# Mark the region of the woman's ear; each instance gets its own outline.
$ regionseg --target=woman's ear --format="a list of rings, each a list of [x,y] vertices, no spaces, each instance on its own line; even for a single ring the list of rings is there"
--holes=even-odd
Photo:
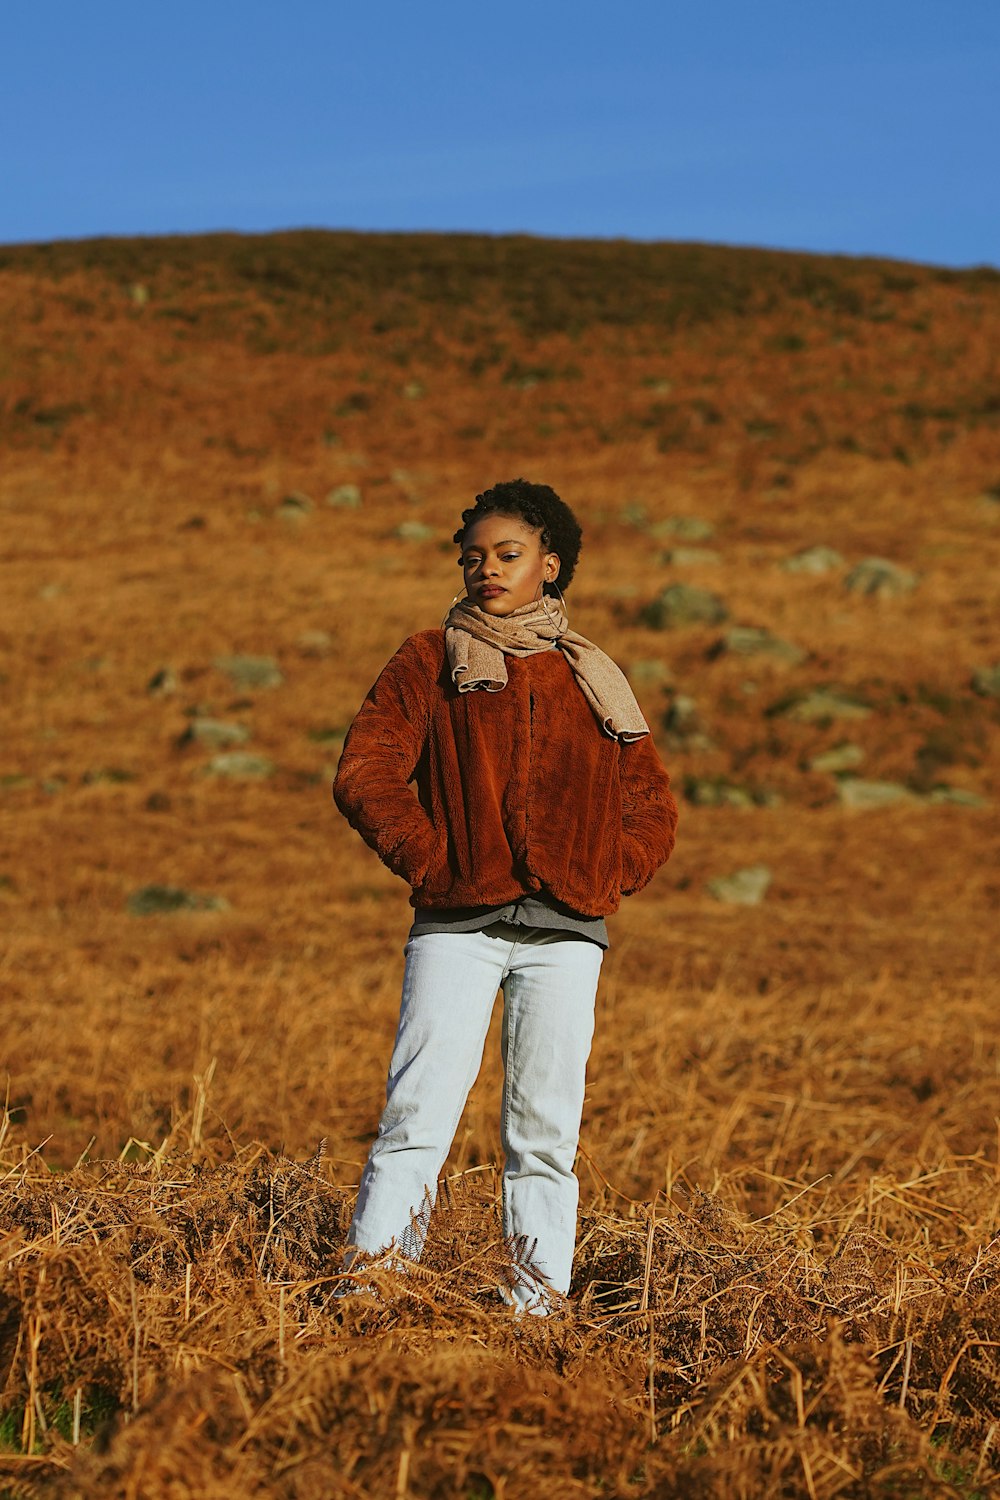
[[[560,569],[561,563],[557,554],[551,553],[547,555],[545,565],[545,581],[549,582],[553,582],[557,579]]]

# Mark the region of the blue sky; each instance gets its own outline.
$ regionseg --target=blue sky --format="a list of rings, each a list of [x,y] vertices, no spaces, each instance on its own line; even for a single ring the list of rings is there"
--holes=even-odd
[[[525,231],[542,235],[686,239],[889,256],[954,265],[1000,264],[1000,3],[995,0],[669,0],[592,4],[587,0],[506,0],[499,5],[363,0],[168,0],[157,7],[114,0],[18,0],[0,14],[0,242],[98,235],[319,227],[400,230]]]

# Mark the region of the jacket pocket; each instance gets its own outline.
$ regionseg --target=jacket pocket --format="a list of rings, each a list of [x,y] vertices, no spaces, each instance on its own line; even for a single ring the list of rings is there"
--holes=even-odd
[[[434,830],[436,841],[425,874],[421,880],[413,884],[414,893],[423,896],[431,897],[445,893],[451,886],[452,876],[448,859],[448,843],[447,832],[440,830]]]
[[[622,867],[620,883],[621,892],[623,896],[634,894],[648,883],[652,875],[648,853],[640,840],[635,836],[623,833],[621,837],[621,859]]]

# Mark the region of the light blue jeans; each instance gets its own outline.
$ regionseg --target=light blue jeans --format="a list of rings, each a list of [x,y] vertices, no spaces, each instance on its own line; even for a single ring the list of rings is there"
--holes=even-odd
[[[502,1046],[504,1073],[500,1128],[503,1151],[503,1231],[512,1253],[513,1284],[508,1298],[519,1310],[547,1311],[547,1291],[568,1292],[575,1243],[578,1185],[574,1170],[584,1096],[586,1066],[593,1036],[595,997],[603,953],[598,945],[569,933],[497,923],[477,933],[421,933],[408,939],[399,1024],[389,1069],[385,1108],[362,1177],[348,1240],[347,1263],[360,1251],[371,1256],[392,1249],[412,1261],[421,1256],[438,1179],[481,1062],[497,990],[504,995]]]

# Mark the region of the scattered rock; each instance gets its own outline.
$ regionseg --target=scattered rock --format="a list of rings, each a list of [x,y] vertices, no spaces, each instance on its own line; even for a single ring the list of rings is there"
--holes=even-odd
[[[701,723],[696,700],[688,695],[678,694],[673,699],[664,716],[664,725],[667,729],[680,733],[699,727]]]
[[[342,508],[357,509],[362,505],[362,494],[359,486],[354,483],[343,483],[330,490],[326,497],[326,504],[334,508]]]
[[[142,917],[173,913],[184,910],[211,911],[223,911],[229,909],[229,903],[223,898],[211,895],[203,895],[183,888],[152,884],[132,892],[127,899],[126,908],[131,915]]]
[[[23,773],[12,772],[0,775],[0,791],[14,791],[23,789],[33,785],[33,778]]]
[[[899,783],[884,781],[871,781],[848,777],[838,783],[838,796],[842,805],[853,810],[865,810],[876,809],[900,803],[918,801],[916,795],[907,787]]]
[[[647,506],[640,501],[634,500],[625,504],[619,511],[619,518],[621,522],[639,529],[645,529],[648,519]]]
[[[988,799],[978,794],[965,789],[946,786],[940,786],[932,789],[928,795],[927,800],[936,804],[952,804],[974,809],[985,807],[989,805]]]
[[[421,486],[419,480],[407,469],[400,467],[396,467],[391,470],[390,477],[392,482],[403,492],[410,503],[416,503],[419,498]]]
[[[785,571],[819,576],[835,570],[844,565],[844,558],[833,548],[820,544],[807,548],[783,560],[780,565]]]
[[[728,610],[721,598],[708,590],[685,584],[672,584],[641,610],[640,618],[643,623],[655,629],[673,628],[687,625],[723,623],[728,617]]]
[[[425,393],[425,386],[419,379],[412,379],[405,384],[403,388],[403,397],[409,400],[416,400],[422,398]]]
[[[700,716],[696,700],[686,695],[678,694],[672,700],[663,717],[663,724],[667,734],[667,743],[671,749],[707,751],[714,747],[706,732]]]
[[[783,717],[794,721],[810,723],[841,719],[865,719],[871,715],[872,709],[866,704],[835,688],[820,688],[796,695],[781,700],[766,711],[769,717]]]
[[[297,638],[296,644],[303,655],[317,657],[327,655],[333,645],[333,638],[329,632],[321,629],[303,631]]]
[[[668,683],[671,679],[671,674],[666,664],[661,660],[655,658],[634,660],[630,665],[628,675],[632,682],[637,684],[662,683]]]
[[[285,680],[276,661],[272,658],[243,655],[235,655],[215,658],[214,664],[216,668],[226,674],[238,689],[261,689],[279,687]]]
[[[707,882],[708,893],[722,903],[752,906],[759,904],[765,896],[773,879],[771,869],[765,865],[756,865],[738,870],[727,876],[716,877]]]
[[[430,539],[434,536],[434,529],[425,523],[418,520],[403,521],[394,528],[392,535],[397,538],[410,541],[422,541]]]
[[[720,779],[688,777],[683,782],[683,794],[686,800],[697,806],[723,806],[743,808],[751,808],[754,804],[752,796],[743,788]]]
[[[886,559],[875,557],[862,559],[850,572],[844,582],[845,589],[869,597],[887,598],[898,597],[913,590],[918,582],[917,575]]]
[[[971,685],[974,691],[981,696],[1000,697],[1000,663],[995,663],[989,666],[985,666],[975,669],[972,676]]]
[[[147,684],[147,692],[154,696],[168,696],[173,694],[177,691],[178,683],[176,675],[170,667],[164,667],[155,672]]]
[[[812,758],[808,764],[811,771],[832,774],[838,774],[856,769],[864,761],[864,752],[859,745],[849,742],[844,742]]]
[[[729,781],[721,777],[708,777],[686,776],[683,782],[683,794],[686,800],[697,806],[724,806],[740,808],[747,808],[778,805],[781,800],[777,794],[765,789],[751,789]]]
[[[808,654],[804,649],[774,636],[767,629],[744,626],[737,626],[728,631],[713,648],[711,655],[732,654],[743,656],[764,656],[772,660],[792,665],[798,664],[805,660]]]
[[[662,553],[662,561],[672,566],[681,567],[721,564],[723,560],[721,554],[710,548],[695,546],[672,548]]]
[[[265,756],[250,752],[232,751],[216,755],[209,762],[206,768],[207,773],[212,775],[237,779],[253,779],[266,778],[273,774],[275,767],[273,762]]]
[[[324,746],[342,747],[349,726],[318,726],[311,728],[307,731],[307,737],[312,741]]]
[[[651,535],[658,537],[674,537],[687,542],[704,542],[712,539],[715,534],[715,528],[713,524],[701,518],[692,516],[675,516],[654,524],[649,529]]]
[[[200,717],[192,720],[178,740],[178,746],[184,746],[194,743],[202,744],[217,748],[246,742],[250,736],[249,730],[242,724],[223,721],[210,718]]]
[[[314,509],[313,502],[309,496],[299,491],[293,491],[284,497],[277,508],[277,514],[283,518],[295,521],[300,519]]]

